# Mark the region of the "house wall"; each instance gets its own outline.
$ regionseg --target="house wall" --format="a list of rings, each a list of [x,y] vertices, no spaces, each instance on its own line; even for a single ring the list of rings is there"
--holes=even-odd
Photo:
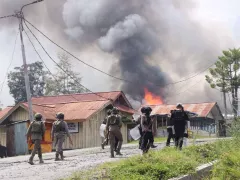
[[[73,146],[70,145],[69,140],[67,137],[63,147],[65,149],[77,149],[82,148],[97,147],[101,145],[102,141],[102,139],[100,135],[100,126],[103,120],[106,116],[106,108],[95,115],[91,118],[83,122],[79,123],[79,133],[71,133],[71,137],[73,141]],[[121,130],[123,137],[123,143],[127,143],[127,124],[123,124]]]
[[[6,146],[6,127],[0,127],[0,141],[1,145]]]
[[[12,122],[21,121],[27,120],[29,119],[28,114],[28,113],[24,108],[20,107],[18,109],[11,114],[8,118],[8,120]]]

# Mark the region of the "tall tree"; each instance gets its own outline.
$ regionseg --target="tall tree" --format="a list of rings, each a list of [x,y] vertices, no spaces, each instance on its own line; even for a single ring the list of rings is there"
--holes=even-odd
[[[61,68],[61,70],[57,65],[56,70],[57,70],[55,74],[54,75],[54,79],[53,77],[49,77],[46,82],[46,90],[45,94],[48,95],[58,95],[65,94],[80,93],[84,92],[84,89],[80,86],[81,78],[79,73],[73,71],[70,59],[71,60],[69,56],[67,54],[63,53],[59,53],[58,55],[59,61],[59,63],[58,63]],[[67,72],[68,73],[63,72],[62,69]]]
[[[226,80],[228,73],[226,69],[226,65],[224,61],[220,60],[215,63],[215,68],[210,68],[209,72],[210,72],[211,77],[207,75],[204,77],[206,77],[206,81],[210,84],[211,88],[220,88],[220,90],[223,94],[223,98],[225,118],[226,118],[227,114],[227,110],[226,95],[229,91],[229,84],[227,80]]]
[[[231,93],[232,99],[232,108],[235,116],[237,116],[238,112],[238,91],[240,84],[240,77],[238,71],[239,73],[240,65],[239,67],[240,59],[240,49],[230,49],[227,51],[222,51],[223,55],[219,57],[218,56],[218,60],[215,64],[215,68],[210,68],[210,73],[212,77],[206,75],[206,79],[212,88],[220,87],[220,89],[223,93],[224,97],[224,102],[225,108],[226,110],[226,93]]]
[[[14,70],[9,73],[8,74],[8,85],[10,90],[10,94],[12,95],[15,100],[16,105],[18,102],[27,101],[26,88],[25,89],[24,71],[24,67],[22,66],[20,67],[15,67]],[[28,64],[28,73],[29,77],[30,89],[32,96],[42,96],[44,95],[45,81],[47,74],[47,73],[43,68],[42,62],[35,62],[31,64]]]

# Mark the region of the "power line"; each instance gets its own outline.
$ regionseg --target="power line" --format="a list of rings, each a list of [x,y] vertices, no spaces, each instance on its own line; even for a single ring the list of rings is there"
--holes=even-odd
[[[25,30],[24,31],[30,42],[38,56],[40,60],[41,60],[45,67],[54,79],[60,86],[60,82],[58,80],[53,74],[47,66],[38,52],[35,47],[29,36]],[[70,94],[72,98],[76,100],[77,102],[78,100],[78,99],[74,97],[74,96]]]
[[[98,94],[93,92],[86,87],[84,86],[80,83],[71,75],[60,66],[49,54],[38,39],[28,26],[25,22],[25,25],[27,28],[37,41],[47,55],[57,66],[59,68],[65,73],[73,80],[79,85],[83,87],[90,92],[98,96],[107,100],[113,101],[113,100],[102,96]]]
[[[19,32],[19,30],[16,35],[15,42],[14,41],[14,46],[12,54],[10,63],[7,69],[6,74],[4,78],[4,82],[3,80],[1,87],[0,94],[2,93],[3,87],[5,83],[8,73],[9,70],[12,64],[14,57],[16,46],[17,41]]]
[[[136,84],[136,82],[131,81],[118,77],[114,76],[99,69],[85,62],[78,58],[67,50],[65,49],[61,46],[56,43],[52,40],[46,35],[42,32],[30,22],[24,18],[25,22],[26,20],[25,25],[27,21],[28,25],[29,24],[36,30],[51,42],[64,51],[80,62],[95,70],[100,72],[106,75],[116,79],[130,83]],[[176,84],[186,81],[195,77],[201,74],[207,70],[212,66],[216,63],[215,62],[203,70],[187,78],[176,82],[164,84],[162,85],[153,84],[153,85],[163,87],[163,86],[167,86]]]
[[[15,17],[15,15],[8,15],[0,17],[0,19],[3,19],[11,17]]]

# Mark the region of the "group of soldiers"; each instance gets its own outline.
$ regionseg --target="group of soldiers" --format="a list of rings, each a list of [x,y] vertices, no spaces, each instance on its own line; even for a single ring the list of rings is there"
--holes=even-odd
[[[44,163],[42,156],[41,143],[42,140],[44,140],[45,130],[45,126],[43,121],[42,120],[43,116],[39,113],[37,113],[34,120],[30,125],[27,131],[26,135],[27,139],[31,138],[31,140],[34,145],[34,147],[31,153],[28,163],[32,165],[34,164],[33,161],[36,152],[38,152],[38,156],[40,161],[40,163]],[[65,135],[66,133],[69,138],[70,142],[70,144],[72,144],[72,140],[70,136],[67,124],[64,120],[64,114],[60,112],[56,114],[56,120],[53,124],[52,131],[51,136],[52,134],[52,141],[54,142],[55,139],[56,152],[55,161],[64,160],[63,149],[62,150],[63,143],[65,139]],[[60,159],[59,157],[60,154]]]
[[[170,146],[171,139],[173,139],[175,143],[176,148],[180,150],[182,149],[184,137],[188,138],[188,133],[187,133],[189,118],[187,114],[184,110],[183,104],[178,103],[176,109],[171,111],[170,117],[167,121],[167,126],[168,136],[166,146]],[[102,145],[102,149],[110,140],[110,157],[113,158],[114,156],[114,150],[116,153],[116,155],[122,155],[120,151],[121,149],[123,139],[122,138],[121,130],[122,124],[121,117],[117,108],[115,106],[112,110],[108,110],[107,115],[102,124],[106,124],[105,135],[105,139]],[[139,149],[141,149],[143,154],[147,153],[150,148],[155,148],[158,147],[154,145],[154,136],[156,136],[157,129],[156,124],[157,117],[151,114],[152,110],[151,107],[141,107],[141,116],[135,121],[138,125],[139,132],[140,136],[139,141]]]
[[[118,109],[115,106],[107,111],[107,116],[102,123],[106,125],[104,133],[105,137],[104,141],[101,145],[103,150],[105,145],[110,141],[110,157],[113,158],[115,157],[114,151],[117,155],[122,155],[121,150],[123,139],[121,131],[122,123],[122,119]],[[171,115],[167,123],[168,124],[167,128],[168,134],[166,145],[170,147],[170,140],[174,138],[176,148],[182,150],[183,140],[184,137],[188,137],[187,132],[189,118],[181,104],[177,104],[176,109],[171,111]],[[139,149],[141,149],[143,154],[147,153],[150,148],[155,148],[158,147],[154,145],[154,137],[157,131],[156,122],[156,116],[152,116],[150,115],[152,111],[151,107],[141,107],[141,116],[137,120],[140,137],[139,142]],[[34,145],[31,155],[28,162],[29,164],[33,165],[33,159],[37,151],[40,163],[44,163],[42,157],[41,145],[41,141],[44,140],[45,128],[44,122],[42,120],[42,115],[38,113],[35,116],[35,120],[31,123],[27,131],[26,137],[28,140],[31,136],[31,140]],[[67,124],[64,120],[64,113],[56,113],[56,120],[53,124],[52,131],[52,141],[56,140],[55,141],[56,151],[55,161],[64,160],[63,149],[62,150],[63,143],[65,139],[65,133],[69,137],[70,143],[72,145],[72,140],[70,136]]]

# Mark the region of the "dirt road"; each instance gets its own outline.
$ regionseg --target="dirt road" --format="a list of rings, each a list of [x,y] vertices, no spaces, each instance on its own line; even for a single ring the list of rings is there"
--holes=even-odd
[[[128,144],[123,146],[122,151],[123,156],[112,159],[109,156],[109,147],[107,147],[103,150],[99,148],[93,148],[76,150],[66,151],[64,154],[66,157],[64,161],[54,162],[54,153],[47,153],[43,155],[45,163],[43,164],[39,164],[37,154],[35,157],[35,164],[36,165],[32,166],[27,163],[29,156],[22,156],[0,159],[0,179],[3,180],[53,180],[62,178],[66,177],[70,175],[74,172],[90,168],[102,163],[112,161],[118,160],[122,158],[126,158],[133,155],[141,153],[136,144]],[[201,140],[197,140],[197,143],[201,143],[213,141],[217,139],[203,139]],[[166,145],[163,143],[155,143],[158,145],[157,150],[162,148]]]

